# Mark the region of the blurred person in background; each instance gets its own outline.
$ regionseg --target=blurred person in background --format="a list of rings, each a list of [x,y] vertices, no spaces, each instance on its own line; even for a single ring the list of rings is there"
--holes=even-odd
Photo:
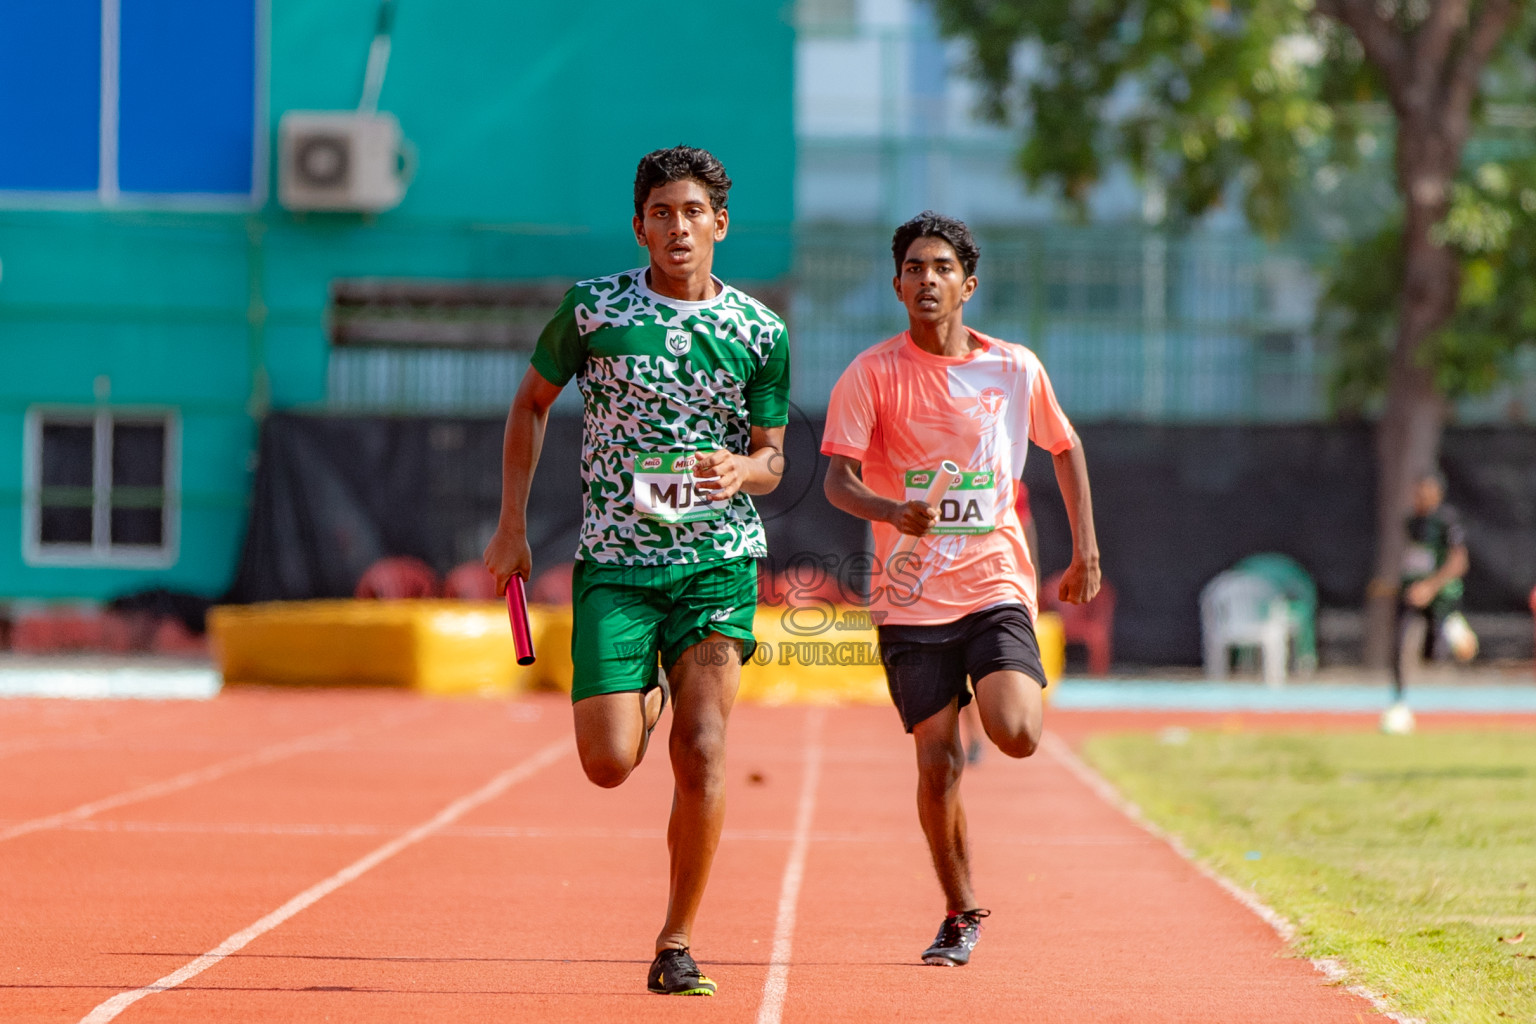
[[[769,308],[712,275],[713,248],[727,236],[729,178],[717,158],[702,149],[680,146],[647,154],[636,169],[632,227],[650,265],[574,285],[542,334],[509,414],[504,442],[502,516],[483,558],[502,592],[513,574],[529,579],[533,560],[526,532],[526,507],[550,407],[572,378],[583,396],[583,523],[571,581],[574,728],[580,761],[591,782],[617,788],[639,764],[667,703],[674,708],[668,747],[676,786],[667,835],[670,858],[669,901],[646,984],[656,994],[713,996],[717,987],[690,956],[691,933],[723,827],[726,724],[738,689],[741,665],[757,646],[752,630],[757,601],[757,560],[768,554],[763,524],[749,496],[773,492],[781,477],[790,379],[785,324]]]
[[[1445,481],[1438,473],[1429,473],[1416,482],[1413,498],[1413,514],[1406,520],[1407,545],[1404,552],[1398,604],[1397,643],[1393,662],[1392,705],[1383,716],[1382,729],[1390,733],[1410,733],[1415,722],[1405,700],[1405,681],[1413,663],[1430,660],[1447,647],[1459,660],[1469,660],[1477,642],[1460,611],[1464,576],[1469,566],[1464,529],[1458,512],[1444,501]]]

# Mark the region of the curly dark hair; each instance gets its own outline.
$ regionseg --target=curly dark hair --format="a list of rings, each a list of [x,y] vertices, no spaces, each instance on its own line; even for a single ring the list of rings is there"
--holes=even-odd
[[[634,200],[636,216],[643,216],[645,203],[653,189],[677,181],[696,180],[706,191],[712,208],[717,212],[726,209],[731,180],[720,161],[707,150],[682,145],[647,153],[639,162],[634,183]]]
[[[914,241],[925,236],[945,240],[954,250],[962,265],[967,277],[973,276],[980,256],[980,251],[969,228],[960,220],[925,210],[896,229],[892,243],[892,251],[898,276],[900,272],[908,250]]]

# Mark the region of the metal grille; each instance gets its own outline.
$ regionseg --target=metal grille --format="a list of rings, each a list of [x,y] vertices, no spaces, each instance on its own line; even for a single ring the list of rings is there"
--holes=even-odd
[[[967,309],[967,323],[989,334],[1025,344],[1042,356],[1065,408],[1077,419],[1295,421],[1324,417],[1327,363],[1317,355],[1309,333],[1318,291],[1309,252],[1221,238],[1174,239],[1136,229],[1052,226],[982,234],[981,286]],[[796,401],[807,408],[822,408],[837,376],[857,352],[904,328],[906,319],[890,288],[894,271],[887,234],[819,227],[803,231],[798,243],[797,284],[793,309]]]
[[[981,233],[980,287],[966,313],[967,323],[984,332],[1027,345],[1042,356],[1064,409],[1077,421],[1138,420],[1153,422],[1309,422],[1327,420],[1331,356],[1311,336],[1323,251],[1299,245],[1272,246],[1241,236],[1170,237],[1137,229],[1051,225]],[[865,227],[807,226],[797,234],[795,274],[790,287],[742,286],[788,316],[792,333],[793,399],[809,413],[824,409],[834,382],[858,352],[905,328],[905,313],[893,295],[888,233]],[[363,411],[490,415],[505,411],[527,367],[527,351],[354,343],[333,346],[329,366],[329,403],[336,408]],[[1511,384],[1457,404],[1460,423],[1529,422],[1536,414],[1536,350],[1518,356]],[[556,408],[578,410],[577,389],[567,387]],[[553,299],[536,312],[540,325],[554,311]]]

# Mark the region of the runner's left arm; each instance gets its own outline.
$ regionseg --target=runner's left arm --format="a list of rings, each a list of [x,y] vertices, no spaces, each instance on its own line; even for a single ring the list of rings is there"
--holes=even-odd
[[[777,488],[785,468],[784,446],[789,404],[789,349],[784,324],[774,317],[763,336],[767,342],[762,352],[762,360],[746,383],[745,402],[750,432],[747,455],[721,450],[700,453],[694,468],[695,488],[709,492],[712,500],[727,501],[738,492],[764,496]]]
[[[739,492],[751,495],[764,495],[772,492],[781,480],[784,467],[783,449],[786,426],[768,427],[752,426],[750,430],[749,454],[742,455],[722,450],[700,453],[694,469],[696,488],[711,491],[711,500],[727,500]]]
[[[1093,520],[1092,504],[1086,462],[1081,441],[1074,432],[1071,448],[1052,454],[1058,484],[1066,507],[1073,539],[1073,553],[1071,563],[1062,578],[1059,595],[1062,600],[1072,603],[1087,603],[1098,593],[1101,580],[1098,550]]]
[[[1081,604],[1092,600],[1100,588],[1101,574],[1087,467],[1082,442],[1058,403],[1046,371],[1036,360],[1036,367],[1030,378],[1029,439],[1052,454],[1056,477],[1069,519],[1073,541],[1072,559],[1062,578],[1059,593],[1060,600]]]

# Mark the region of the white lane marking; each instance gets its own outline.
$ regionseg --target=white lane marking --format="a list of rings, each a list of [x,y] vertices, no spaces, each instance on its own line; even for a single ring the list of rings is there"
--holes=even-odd
[[[0,758],[40,750],[44,750],[56,745],[63,745],[56,740],[39,738],[0,742]]]
[[[814,815],[823,754],[821,736],[825,718],[825,708],[816,707],[807,712],[805,747],[805,765],[791,846],[782,879],[770,962],[756,1024],[779,1024],[787,991],[789,964],[796,921],[797,906],[811,834],[810,830]]]
[[[1075,754],[1067,744],[1055,735],[1047,733],[1043,738],[1042,748],[1093,792],[1149,834],[1166,844],[1204,876],[1269,925],[1287,945],[1293,944],[1298,933],[1294,924],[1258,898],[1256,894],[1221,875],[1199,859],[1180,839],[1151,821],[1137,805],[1127,799],[1106,779]],[[1378,1012],[1399,1024],[1427,1024],[1424,1020],[1395,1012],[1380,995],[1362,985],[1348,985],[1347,990],[1371,1003]],[[1348,972],[1342,961],[1335,958],[1309,958],[1311,964],[1332,983],[1339,984],[1347,980]]]
[[[323,749],[350,738],[361,728],[385,727],[403,718],[414,717],[423,712],[413,709],[407,712],[395,712],[364,726],[352,723],[284,742],[78,806],[70,810],[22,822],[0,830],[0,842],[40,831],[68,826],[105,811],[184,790],[203,783],[213,781],[242,770],[267,764],[298,754]]]
[[[512,786],[528,778],[572,749],[569,739],[545,747],[520,763],[502,772],[475,791],[454,801],[427,821],[383,845],[329,877],[305,890],[277,909],[227,938],[216,947],[150,985],[117,994],[100,1004],[82,1019],[81,1024],[106,1024],[134,1003],[150,995],[169,990],[198,975],[338,889],[412,845],[432,835],[470,811],[496,798]]]
[[[59,826],[61,831],[100,833],[305,836],[391,836],[405,832],[406,825],[317,823],[177,822],[88,820]],[[473,839],[531,839],[654,840],[666,838],[666,831],[654,828],[619,829],[594,827],[506,826],[454,826],[441,830],[442,837]],[[1037,836],[988,836],[988,842],[1003,845],[1066,847],[1094,847],[1156,844],[1151,837],[1081,835]],[[906,844],[926,845],[922,837],[908,832],[880,831],[858,832],[811,831],[807,838],[810,843]],[[722,841],[793,842],[796,833],[790,829],[725,829]]]

